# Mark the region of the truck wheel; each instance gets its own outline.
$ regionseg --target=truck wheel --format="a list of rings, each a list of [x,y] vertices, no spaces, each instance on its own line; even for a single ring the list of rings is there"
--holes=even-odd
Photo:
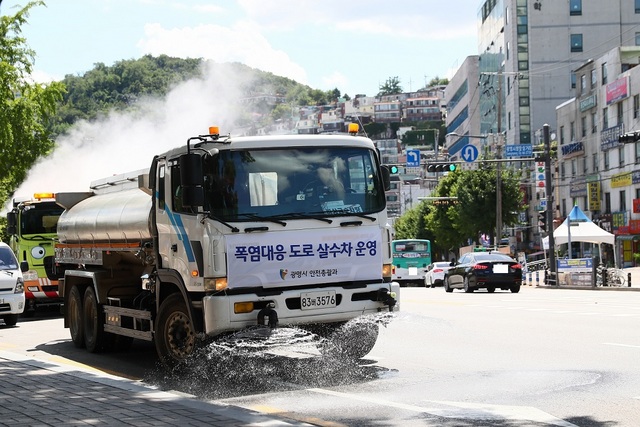
[[[194,329],[190,319],[187,307],[181,294],[175,293],[165,299],[160,306],[156,320],[155,337],[155,343],[157,352],[161,362],[167,367],[172,368],[177,366],[195,351],[196,337]]]
[[[378,337],[379,329],[378,325],[374,323],[362,323],[348,324],[344,325],[337,329],[321,347],[322,355],[338,359],[346,359],[355,360],[360,359],[367,355],[374,347]]]
[[[101,313],[97,302],[97,298],[93,287],[90,286],[85,290],[83,304],[84,335],[85,347],[89,352],[94,353],[103,350],[104,338],[104,317]]]
[[[67,313],[68,317],[70,333],[72,341],[77,348],[84,348],[84,337],[83,316],[82,299],[79,288],[74,284],[69,292]]]
[[[6,326],[14,326],[18,323],[17,322],[19,315],[17,314],[8,314],[3,317],[4,322]]]

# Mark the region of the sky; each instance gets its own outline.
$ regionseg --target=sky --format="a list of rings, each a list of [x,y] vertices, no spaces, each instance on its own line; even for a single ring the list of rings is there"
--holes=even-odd
[[[35,51],[34,80],[41,82],[60,80],[66,75],[82,75],[99,63],[110,66],[119,61],[139,58],[146,54],[211,59],[217,63],[238,62],[285,77],[319,90],[339,89],[342,94],[375,96],[388,78],[398,77],[404,91],[418,90],[435,77],[452,77],[467,56],[477,54],[477,11],[483,0],[402,0],[395,2],[376,0],[321,1],[288,0],[47,0],[45,5],[32,8],[22,31],[29,47]],[[242,95],[238,76],[226,75],[219,67],[206,70],[204,78],[182,83],[162,99],[142,99],[134,117],[114,111],[93,122],[80,122],[68,133],[57,138],[54,153],[36,163],[14,196],[26,197],[36,192],[87,191],[91,181],[149,167],[153,156],[186,143],[189,137],[207,133],[208,126],[218,125],[222,134],[238,135],[233,127],[237,113],[232,107]],[[27,4],[27,0],[0,0],[0,15],[12,15]]]
[[[291,0],[46,0],[46,7],[39,6],[32,9],[23,31],[30,47],[36,51],[35,75],[38,80],[61,80],[66,74],[81,75],[98,63],[109,65],[121,60],[139,58],[146,54],[210,59],[220,62],[237,62],[292,79],[316,89],[329,90],[336,88],[352,97],[356,94],[376,95],[380,86],[390,77],[398,77],[404,91],[418,90],[434,77],[451,77],[467,56],[477,54],[477,12],[483,0],[402,0],[395,2],[384,0],[327,0],[323,1]],[[15,14],[15,6],[25,6],[28,0],[3,0],[0,7],[0,14]]]

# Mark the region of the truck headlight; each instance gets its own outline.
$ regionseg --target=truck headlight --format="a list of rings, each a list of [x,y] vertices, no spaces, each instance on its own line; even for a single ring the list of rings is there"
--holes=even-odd
[[[204,278],[204,290],[212,292],[213,291],[221,291],[227,288],[227,277],[223,277],[219,278]]]
[[[29,270],[23,273],[23,279],[26,281],[34,281],[38,280],[38,273],[34,270]]]

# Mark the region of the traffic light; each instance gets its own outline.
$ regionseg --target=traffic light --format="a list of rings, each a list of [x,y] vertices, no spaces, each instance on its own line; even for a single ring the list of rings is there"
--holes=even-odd
[[[430,172],[452,172],[456,170],[457,166],[455,163],[449,163],[433,163],[427,164],[427,171]]]
[[[633,131],[635,132],[631,132],[623,134],[618,137],[618,141],[621,143],[631,143],[636,142],[640,140],[640,131]]]
[[[538,217],[538,224],[541,230],[543,231],[547,231],[547,214],[546,210],[544,211],[539,212]]]

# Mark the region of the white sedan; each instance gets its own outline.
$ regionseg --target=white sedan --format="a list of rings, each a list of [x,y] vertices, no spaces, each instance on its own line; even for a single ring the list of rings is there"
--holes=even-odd
[[[451,269],[450,262],[446,261],[440,262],[435,262],[429,265],[427,271],[425,275],[425,287],[443,286],[445,274],[450,267]]]

